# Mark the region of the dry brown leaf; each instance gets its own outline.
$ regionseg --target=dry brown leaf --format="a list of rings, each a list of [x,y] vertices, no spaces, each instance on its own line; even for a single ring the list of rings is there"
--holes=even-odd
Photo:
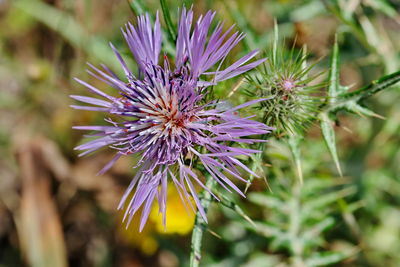
[[[31,143],[22,144],[20,149],[18,149],[18,162],[21,171],[22,187],[22,192],[19,216],[16,221],[22,250],[28,262],[31,266],[50,267],[67,266],[66,252],[61,223],[55,204],[50,191],[50,187],[49,174],[46,165],[47,165],[40,142],[29,142]]]
[[[72,183],[78,187],[79,189],[91,191],[95,191],[99,190],[106,184],[108,185],[112,179],[112,178],[108,173],[101,175],[96,175],[108,161],[108,158],[102,155],[95,155],[93,156],[79,159],[73,167],[71,171],[70,179]]]
[[[58,147],[55,143],[47,139],[41,138],[38,142],[38,146],[40,147],[43,158],[45,164],[52,172],[55,177],[60,181],[65,180],[69,175],[70,171],[70,167],[68,161],[64,157]]]

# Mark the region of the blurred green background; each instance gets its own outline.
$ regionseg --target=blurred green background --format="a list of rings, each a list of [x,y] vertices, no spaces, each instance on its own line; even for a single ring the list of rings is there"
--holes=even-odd
[[[103,122],[102,115],[69,109],[73,102],[67,95],[83,93],[84,89],[72,80],[76,76],[112,93],[109,88],[89,77],[85,70],[87,61],[97,65],[105,63],[118,73],[120,69],[108,45],[109,40],[128,58],[129,52],[119,29],[128,21],[134,21],[135,15],[145,12],[152,14],[161,9],[159,1],[87,0],[0,0],[0,266],[187,266],[190,249],[190,235],[194,219],[194,214],[187,215],[174,190],[169,192],[167,233],[163,229],[155,210],[143,233],[139,234],[134,221],[127,231],[121,221],[121,213],[115,209],[135,170],[130,158],[121,159],[106,175],[95,175],[113,155],[109,150],[79,159],[72,148],[81,141],[82,133],[71,130],[72,125],[90,125]],[[241,213],[219,205],[213,205],[209,213],[210,224],[204,240],[202,266],[400,266],[400,89],[398,84],[369,99],[366,104],[385,119],[362,117],[350,114],[340,114],[340,124],[336,126],[337,144],[344,177],[339,177],[317,126],[311,128],[301,148],[305,183],[303,187],[298,187],[290,152],[284,144],[272,139],[264,154],[271,161],[265,163],[270,192],[263,180],[255,180],[246,199],[230,196],[254,222],[250,224]],[[245,32],[247,37],[231,56],[233,60],[251,49],[269,49],[272,41],[274,19],[277,19],[281,38],[286,40],[287,48],[307,46],[312,61],[320,59],[316,69],[327,70],[335,33],[337,33],[341,57],[341,83],[356,89],[383,75],[400,70],[400,3],[395,0],[332,0],[328,1],[298,0],[265,1],[253,0],[225,1],[220,0],[188,1],[167,1],[175,24],[179,7],[194,5],[195,14],[199,15],[209,9],[217,10],[217,17]],[[217,88],[217,96],[224,97],[238,79]],[[244,97],[239,90],[232,98],[232,102],[241,102]],[[165,43],[167,52],[173,51],[172,45]]]

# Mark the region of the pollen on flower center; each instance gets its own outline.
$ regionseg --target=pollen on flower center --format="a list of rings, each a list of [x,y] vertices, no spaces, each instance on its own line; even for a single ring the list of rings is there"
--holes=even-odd
[[[147,108],[141,109],[146,115],[146,119],[152,119],[153,126],[158,127],[159,131],[170,130],[178,130],[178,128],[184,128],[188,120],[189,122],[191,116],[190,111],[181,111],[179,102],[174,93],[165,96],[168,100],[164,100],[160,98],[155,100],[155,102],[150,112]]]
[[[178,115],[176,111],[175,113],[167,114],[169,115],[164,116],[164,121],[163,119],[164,125],[163,123],[164,128],[181,128],[185,127],[185,121],[186,121],[183,115]]]

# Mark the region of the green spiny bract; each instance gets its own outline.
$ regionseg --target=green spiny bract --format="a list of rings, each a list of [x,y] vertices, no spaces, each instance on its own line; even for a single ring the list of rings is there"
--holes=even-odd
[[[302,133],[310,124],[315,118],[320,104],[319,89],[325,85],[321,83],[315,83],[315,79],[322,73],[310,76],[310,72],[315,65],[313,64],[308,66],[306,61],[307,55],[303,49],[295,53],[293,47],[289,53],[285,53],[284,49],[278,49],[276,41],[273,48],[267,54],[268,59],[254,76],[247,76],[248,86],[246,93],[252,96],[263,97],[269,97],[270,99],[261,103],[257,108],[262,111],[262,121],[275,128],[275,135],[280,136],[290,133]]]

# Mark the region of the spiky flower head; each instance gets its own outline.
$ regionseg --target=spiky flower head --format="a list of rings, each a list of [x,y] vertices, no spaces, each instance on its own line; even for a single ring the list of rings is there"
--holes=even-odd
[[[85,151],[79,155],[85,155],[106,146],[117,150],[115,157],[99,173],[105,172],[122,156],[136,153],[140,155],[136,173],[120,202],[119,209],[126,207],[124,219],[129,224],[134,214],[142,207],[140,230],[144,227],[154,199],[157,198],[160,211],[165,225],[167,186],[168,180],[174,183],[183,202],[192,205],[192,197],[203,218],[207,220],[206,215],[196,193],[195,183],[208,190],[192,166],[194,161],[201,162],[205,171],[222,186],[227,189],[231,188],[243,195],[239,188],[226,175],[245,181],[238,169],[256,175],[235,157],[248,155],[259,151],[231,146],[236,142],[248,144],[264,141],[242,137],[267,133],[271,130],[265,124],[237,116],[237,110],[263,100],[259,99],[231,108],[221,108],[217,101],[205,102],[204,97],[207,87],[245,72],[255,67],[265,60],[246,63],[258,53],[254,51],[243,57],[225,69],[209,71],[213,66],[223,61],[229,52],[245,35],[236,32],[228,37],[232,27],[223,33],[223,24],[219,23],[208,38],[208,32],[215,13],[209,12],[199,18],[192,29],[193,11],[182,9],[176,46],[175,68],[171,67],[168,59],[164,55],[163,66],[159,65],[159,57],[162,39],[158,14],[153,30],[148,15],[139,17],[137,26],[128,23],[123,34],[138,65],[140,75],[136,78],[116,49],[111,45],[125,73],[125,77],[121,79],[105,66],[103,70],[90,65],[92,70],[88,73],[119,91],[120,96],[116,97],[108,95],[84,81],[76,80],[103,99],[81,96],[70,96],[77,100],[95,106],[72,106],[78,109],[99,111],[119,116],[118,122],[107,118],[108,126],[78,126],[74,129],[97,131],[94,135],[95,139],[79,146],[75,149]]]
[[[283,44],[279,44],[276,33],[274,44],[272,49],[268,50],[267,55],[268,60],[263,65],[258,68],[261,70],[252,76],[248,75],[247,80],[249,85],[246,91],[249,96],[256,97],[268,97],[269,101],[261,102],[257,108],[263,111],[263,117],[262,121],[276,129],[274,132],[277,136],[288,134],[302,133],[310,124],[314,119],[321,101],[319,90],[326,85],[322,83],[315,83],[316,78],[322,73],[310,75],[311,71],[315,66],[315,64],[307,65],[307,52],[303,49],[297,52],[293,48],[287,53]]]

